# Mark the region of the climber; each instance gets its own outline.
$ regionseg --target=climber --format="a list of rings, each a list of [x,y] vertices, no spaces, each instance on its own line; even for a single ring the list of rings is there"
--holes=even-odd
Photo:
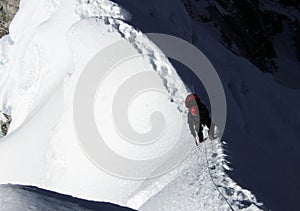
[[[192,135],[196,138],[195,142],[197,146],[204,141],[203,138],[203,129],[206,125],[209,129],[211,125],[211,119],[209,115],[209,112],[205,105],[201,102],[200,98],[195,94],[189,94],[186,98],[185,102],[185,106],[189,109],[188,116],[188,122]]]

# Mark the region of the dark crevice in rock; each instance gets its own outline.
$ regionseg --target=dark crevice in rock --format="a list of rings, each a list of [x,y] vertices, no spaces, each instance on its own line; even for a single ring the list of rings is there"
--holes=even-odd
[[[0,0],[0,38],[9,33],[9,26],[12,20],[19,8],[19,1],[21,0]]]

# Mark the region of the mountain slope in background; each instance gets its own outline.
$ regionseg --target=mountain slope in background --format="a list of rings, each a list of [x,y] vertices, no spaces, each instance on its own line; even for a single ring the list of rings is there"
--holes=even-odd
[[[235,54],[243,56],[258,67],[260,71],[272,73],[276,81],[288,87],[299,89],[300,87],[300,31],[300,15],[299,2],[295,1],[275,1],[265,0],[261,1],[237,0],[217,0],[219,1],[209,0],[200,1],[192,0],[182,0],[190,16],[195,22],[204,23],[213,30],[217,31],[221,43],[222,43]]]

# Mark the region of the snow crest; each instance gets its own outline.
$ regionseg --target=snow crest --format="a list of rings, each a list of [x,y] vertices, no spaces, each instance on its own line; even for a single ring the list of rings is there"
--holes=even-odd
[[[171,64],[161,51],[141,32],[123,21],[130,20],[130,13],[116,4],[106,0],[52,1],[23,0],[19,11],[11,26],[12,35],[1,39],[1,49],[8,49],[1,52],[2,58],[0,74],[6,76],[1,85],[0,97],[2,110],[10,110],[12,117],[12,130],[16,132],[7,137],[4,150],[10,148],[13,165],[20,165],[24,155],[30,160],[27,153],[16,155],[8,143],[19,140],[18,134],[35,134],[35,127],[30,127],[30,118],[37,118],[50,119],[54,106],[49,106],[49,112],[39,113],[41,106],[47,105],[48,99],[54,93],[56,105],[63,102],[64,110],[54,125],[47,125],[47,137],[38,138],[26,150],[35,149],[38,142],[41,149],[38,155],[29,155],[38,161],[35,166],[27,167],[26,176],[22,176],[23,172],[16,167],[11,175],[0,172],[1,183],[13,182],[34,185],[84,198],[101,201],[107,201],[145,210],[228,210],[230,206],[237,208],[252,208],[260,205],[249,191],[243,190],[226,176],[224,168],[228,169],[223,151],[223,147],[219,139],[208,140],[198,148],[195,147],[183,162],[170,172],[159,177],[140,181],[132,181],[113,177],[105,172],[101,172],[85,156],[77,142],[73,126],[72,111],[72,100],[74,88],[83,68],[95,53],[101,49],[121,39],[126,39],[139,53],[143,54],[147,64],[161,77],[172,101],[176,103],[179,113],[187,113],[182,103],[189,92]],[[193,137],[187,133],[190,130],[186,126],[187,141],[193,143]],[[26,133],[19,128],[28,126]],[[3,165],[3,169],[13,167]],[[36,174],[33,181],[31,174]],[[63,90],[64,96],[60,95]]]

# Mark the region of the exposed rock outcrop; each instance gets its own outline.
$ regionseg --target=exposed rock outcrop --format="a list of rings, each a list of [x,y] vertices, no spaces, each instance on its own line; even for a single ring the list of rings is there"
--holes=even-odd
[[[19,4],[20,0],[0,0],[0,38],[6,34],[8,34],[8,29],[10,24],[12,20],[19,8]]]
[[[195,0],[182,0],[191,18],[196,22],[205,23],[214,27],[220,32],[222,41],[225,46],[236,54],[246,57],[262,71],[265,72],[273,73],[276,80],[290,87],[296,88],[300,88],[296,81],[300,81],[300,21],[300,17],[299,2],[295,0],[280,0],[276,1],[264,0]]]

